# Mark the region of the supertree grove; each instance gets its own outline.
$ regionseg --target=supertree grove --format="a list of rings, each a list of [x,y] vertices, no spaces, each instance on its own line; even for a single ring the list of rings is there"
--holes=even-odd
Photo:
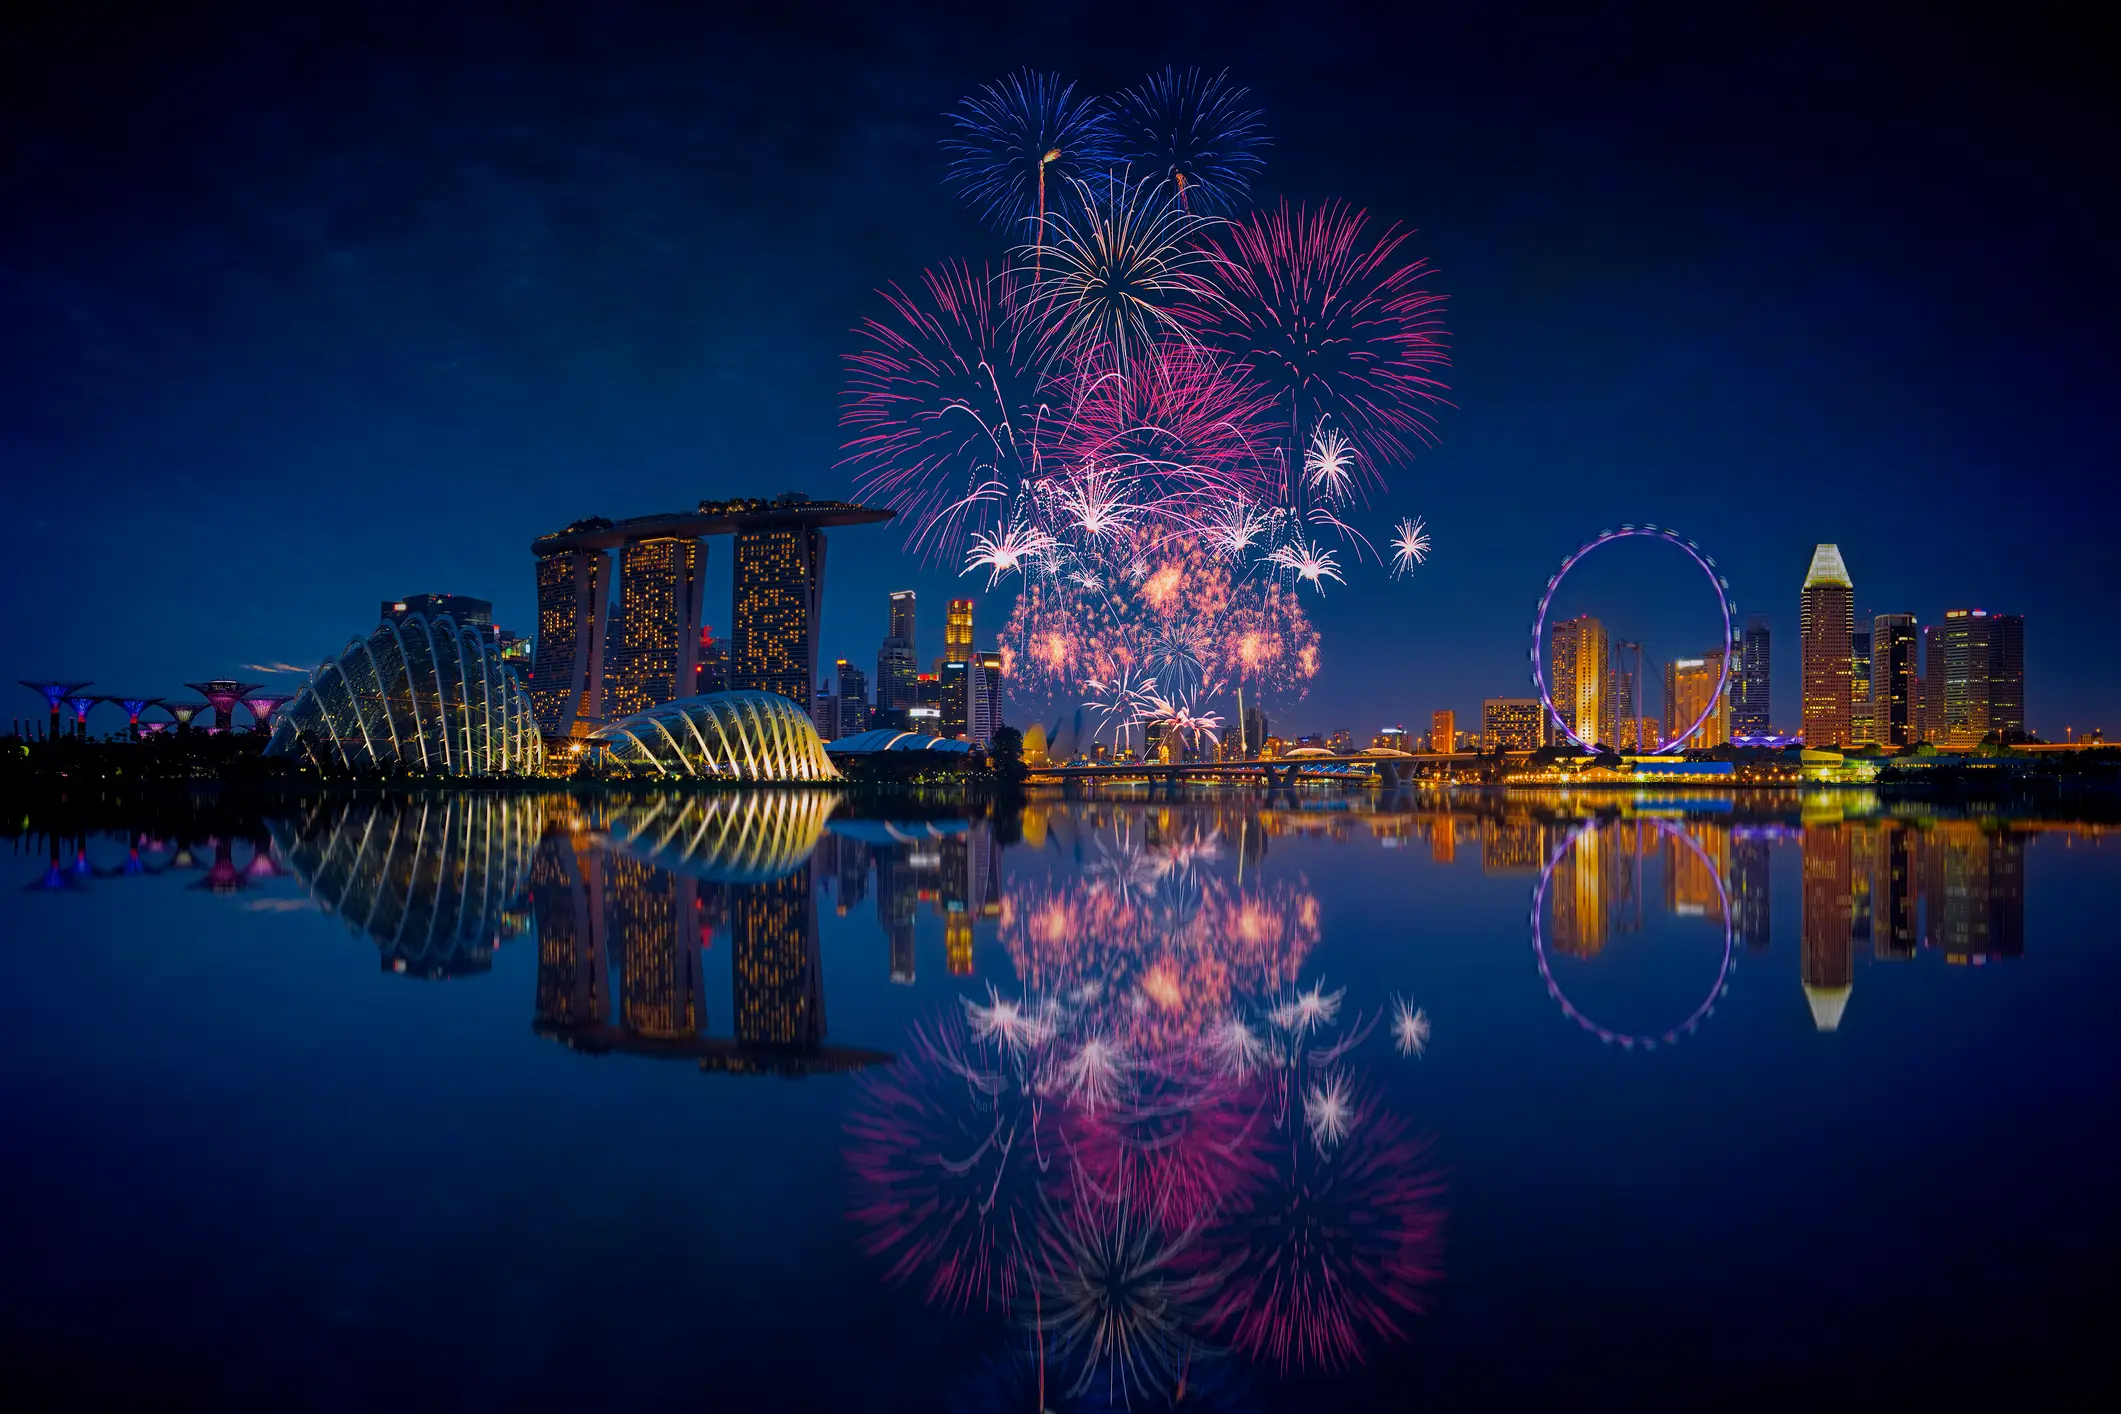
[[[949,261],[882,293],[885,308],[857,325],[843,402],[844,454],[860,492],[903,513],[913,550],[1022,587],[1002,639],[1004,671],[1023,689],[1096,707],[1125,739],[1156,720],[1182,751],[1214,750],[1227,724],[1242,732],[1246,702],[1305,689],[1321,665],[1320,638],[1294,597],[1350,583],[1368,563],[1405,578],[1431,554],[1426,521],[1402,517],[1384,556],[1359,524],[1364,508],[1433,436],[1449,360],[1439,295],[1406,230],[1339,201],[1242,211],[1264,166],[1265,117],[1227,74],[1169,68],[1107,100],[1028,69],[982,89],[953,111],[948,180],[989,223],[1018,237],[997,266]]]

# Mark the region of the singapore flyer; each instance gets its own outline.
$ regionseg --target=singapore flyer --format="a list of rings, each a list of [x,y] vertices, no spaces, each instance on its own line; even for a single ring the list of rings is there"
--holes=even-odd
[[[1655,747],[1656,754],[1677,749],[1697,734],[1723,701],[1730,681],[1735,612],[1728,581],[1717,570],[1715,560],[1671,528],[1647,524],[1640,526],[1624,525],[1617,530],[1605,530],[1564,559],[1545,587],[1534,619],[1529,656],[1540,702],[1554,731],[1587,753],[1596,750],[1598,744],[1581,736],[1555,703],[1542,654],[1548,618],[1558,591],[1571,572],[1595,551],[1622,540],[1639,539],[1666,542],[1683,553],[1706,577],[1721,615],[1723,652],[1716,687],[1692,722]]]
[[[1675,1044],[1683,1037],[1694,1033],[1728,989],[1728,979],[1734,965],[1734,931],[1729,894],[1723,875],[1697,839],[1670,821],[1655,820],[1646,822],[1663,836],[1690,850],[1716,891],[1722,924],[1721,960],[1714,980],[1703,999],[1677,1024],[1658,1033],[1630,1033],[1611,1028],[1586,1015],[1564,992],[1554,974],[1542,917],[1557,867],[1585,837],[1603,827],[1590,822],[1569,831],[1545,863],[1534,892],[1530,917],[1533,947],[1540,975],[1551,997],[1571,1020],[1604,1042],[1628,1050],[1650,1050]]]

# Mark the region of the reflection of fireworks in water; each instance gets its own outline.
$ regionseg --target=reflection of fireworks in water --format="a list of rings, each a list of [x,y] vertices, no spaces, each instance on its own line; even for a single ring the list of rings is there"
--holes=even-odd
[[[1195,1235],[1191,1230],[1168,1234],[1124,1192],[1102,1201],[1085,1193],[1059,1211],[1048,1210],[1036,1265],[1037,1329],[1051,1339],[1050,1356],[1077,1372],[1067,1391],[1076,1396],[1099,1388],[1105,1399],[1131,1406],[1135,1397],[1173,1398],[1196,1346],[1187,1332],[1199,1317],[1218,1274],[1195,1264],[1179,1267]]]
[[[1392,1029],[1396,1048],[1402,1056],[1420,1056],[1424,1054],[1430,1037],[1430,1023],[1424,1009],[1412,1007],[1404,998],[1394,998]]]
[[[1330,1150],[1345,1140],[1358,1118],[1352,1094],[1344,1076],[1331,1074],[1320,1080],[1312,1082],[1303,1095],[1304,1118],[1314,1145],[1321,1150]]]
[[[1166,1057],[1154,1071],[1147,1072],[1129,1101],[1100,1116],[1072,1114],[1067,1122],[1071,1156],[1093,1196],[1106,1200],[1127,1192],[1166,1233],[1195,1229],[1236,1202],[1248,1184],[1261,1173],[1264,1161],[1255,1150],[1272,1129],[1264,1097],[1182,1057]]]
[[[1442,1184],[1425,1167],[1423,1146],[1404,1137],[1404,1122],[1380,1110],[1373,1100],[1349,1095],[1347,1105],[1372,1116],[1332,1149],[1293,1140],[1279,1146],[1269,1174],[1244,1207],[1209,1236],[1221,1280],[1206,1325],[1239,1352],[1275,1363],[1284,1373],[1293,1368],[1339,1369],[1362,1360],[1371,1341],[1405,1339],[1404,1319],[1423,1310],[1422,1291],[1439,1276]]]
[[[1007,1058],[966,1049],[947,1021],[934,1032],[916,1026],[906,1053],[895,1066],[860,1076],[863,1101],[846,1124],[854,1142],[847,1155],[858,1193],[850,1216],[866,1230],[862,1245],[870,1255],[889,1258],[888,1280],[906,1283],[925,1273],[927,1299],[952,1307],[1007,1306],[1024,1276],[1052,1157],[1040,1104]]]

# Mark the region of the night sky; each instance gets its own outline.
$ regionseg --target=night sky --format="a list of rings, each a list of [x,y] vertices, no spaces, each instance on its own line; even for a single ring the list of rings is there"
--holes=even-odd
[[[491,598],[504,625],[532,627],[531,538],[585,515],[627,516],[735,494],[850,494],[837,454],[840,357],[879,284],[1001,248],[941,185],[943,112],[968,90],[1029,63],[1109,92],[1167,64],[1227,67],[1265,109],[1274,144],[1258,195],[1347,199],[1418,230],[1448,304],[1454,363],[1439,447],[1396,469],[1363,524],[1426,515],[1438,548],[1409,582],[1368,569],[1316,607],[1327,662],[1307,701],[1274,711],[1276,729],[1373,728],[1525,690],[1525,630],[1547,574],[1583,538],[1627,520],[1674,524],[1719,557],[1742,611],[1766,612],[1777,635],[1776,722],[1796,726],[1798,588],[1815,541],[1841,544],[1862,614],[1975,606],[2027,615],[2028,725],[2117,730],[2114,185],[2111,49],[2082,21],[2010,6],[1974,28],[1937,16],[1888,24],[1709,7],[1577,6],[1543,18],[1480,5],[1391,7],[1389,21],[1314,0],[1266,9],[1131,0],[1107,7],[761,6],[755,20],[633,18],[613,3],[483,15],[464,7],[166,6],[31,5],[0,32],[0,459],[9,499],[0,642],[3,677],[77,676],[108,692],[178,693],[181,680],[313,663],[373,624],[378,599],[434,589]],[[894,527],[833,533],[823,649],[872,668],[890,588],[921,591],[924,657],[941,650],[941,600],[973,583],[905,559]],[[1715,633],[1700,583],[1650,548],[1577,596],[1671,654]],[[710,620],[726,625],[728,540],[711,542]],[[1007,608],[982,595],[983,642]]]

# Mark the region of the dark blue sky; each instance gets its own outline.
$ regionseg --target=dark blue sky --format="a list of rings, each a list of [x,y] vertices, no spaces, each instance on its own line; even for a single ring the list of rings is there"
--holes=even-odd
[[[1168,63],[1228,66],[1264,105],[1275,142],[1260,192],[1307,200],[1339,195],[1415,227],[1450,299],[1453,400],[1439,448],[1397,471],[1372,520],[1427,515],[1437,553],[1410,583],[1365,573],[1317,607],[1327,664],[1307,703],[1275,712],[1278,727],[1371,726],[1524,690],[1524,632],[1546,574],[1584,536],[1627,519],[1675,524],[1719,556],[1742,609],[1767,612],[1777,633],[1776,719],[1795,722],[1797,590],[1815,540],[1841,543],[1863,612],[1978,606],[2027,614],[2028,716],[2035,731],[2121,723],[2116,616],[2114,165],[2095,137],[2116,118],[2096,32],[2016,6],[1976,29],[1695,7],[1577,6],[1544,16],[1479,5],[1391,7],[1389,20],[1325,2],[1243,9],[1135,1],[1099,7],[772,7],[750,22],[632,18],[617,4],[447,18],[389,7],[227,6],[205,13],[42,5],[0,34],[0,459],[10,500],[0,656],[5,678],[66,674],[149,694],[260,662],[311,663],[372,622],[377,599],[434,588],[491,597],[504,624],[531,625],[531,537],[585,514],[628,515],[731,494],[849,491],[836,463],[839,356],[878,284],[996,245],[940,186],[942,114],[964,91],[1029,62],[1110,91]],[[890,588],[917,586],[935,651],[951,570],[909,567],[891,528],[834,535],[825,649],[872,660]],[[1682,639],[1708,610],[1689,600],[1641,636]],[[726,542],[716,542],[710,617],[726,621]],[[1006,610],[984,596],[982,639]]]

